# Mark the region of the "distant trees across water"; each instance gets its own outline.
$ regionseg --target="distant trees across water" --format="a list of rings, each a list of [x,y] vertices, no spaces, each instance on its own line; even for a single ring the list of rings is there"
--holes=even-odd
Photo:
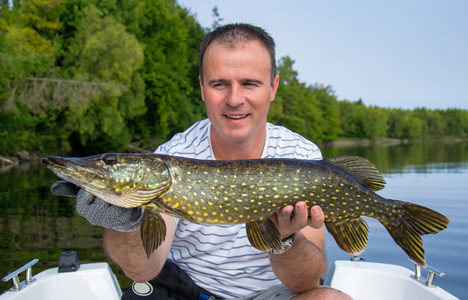
[[[13,155],[21,150],[42,154],[87,154],[111,151],[129,151],[142,148],[150,150],[205,116],[204,105],[201,100],[198,81],[199,55],[198,47],[202,38],[210,29],[202,27],[188,11],[173,0],[42,0],[0,1],[0,155]],[[299,81],[293,60],[286,56],[278,61],[280,84],[276,99],[272,104],[269,121],[289,128],[317,143],[333,141],[343,137],[368,138],[384,137],[406,139],[468,138],[468,111],[459,109],[433,110],[422,108],[407,110],[365,106],[362,101],[337,100],[331,87],[318,84],[310,85]],[[215,14],[214,25],[223,20]]]

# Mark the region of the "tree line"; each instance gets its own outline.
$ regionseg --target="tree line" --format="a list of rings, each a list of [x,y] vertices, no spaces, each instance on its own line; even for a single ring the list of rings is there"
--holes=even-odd
[[[0,0],[0,154],[13,155],[21,150],[42,154],[75,154],[79,155],[112,151],[153,150],[157,145],[206,116],[198,87],[199,42],[211,28],[203,28],[189,12],[174,0]],[[294,60],[284,56],[278,62],[280,85],[276,99],[272,104],[269,121],[289,128],[318,143],[336,140],[342,137],[369,138],[385,137],[403,139],[467,138],[468,134],[468,111],[459,109],[431,110],[420,108],[413,110],[391,109],[363,105],[362,101],[337,100],[331,87],[318,84],[310,85],[300,81],[294,67]],[[215,7],[213,27],[222,21]]]

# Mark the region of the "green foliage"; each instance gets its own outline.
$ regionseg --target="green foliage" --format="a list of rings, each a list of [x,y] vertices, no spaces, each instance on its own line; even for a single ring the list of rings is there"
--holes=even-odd
[[[63,65],[67,70],[66,74],[74,79],[85,82],[77,91],[69,95],[67,109],[65,113],[66,120],[65,127],[71,131],[79,134],[81,144],[93,148],[103,147],[102,141],[103,137],[110,148],[121,147],[132,140],[125,125],[132,119],[145,113],[146,109],[143,94],[143,83],[138,71],[144,62],[143,48],[134,35],[127,33],[124,25],[115,20],[113,16],[103,16],[103,12],[90,3],[82,9],[83,14],[80,21],[76,23],[76,35],[70,43],[67,51],[68,55],[63,61]],[[91,82],[106,83],[96,90],[86,93]]]
[[[166,139],[175,133],[185,129],[195,121],[202,118],[203,112],[199,92],[195,92],[198,66],[198,46],[204,34],[199,24],[173,1],[161,0],[148,0],[141,2],[142,6],[137,7],[140,12],[140,17],[133,22],[140,22],[129,27],[137,29],[135,33],[139,40],[145,44],[145,60],[141,72],[145,85],[146,106],[151,113],[146,115],[144,126],[148,127],[153,137]]]
[[[27,27],[25,18],[30,15],[24,13],[22,9],[15,11],[8,11],[8,8],[6,13],[2,15],[3,19],[0,20],[0,53],[0,84],[0,105],[5,111],[17,113],[17,109],[14,104],[15,96],[21,93],[24,85],[28,78],[37,74],[43,74],[49,72],[52,67],[53,60],[52,57],[53,48],[51,42],[42,36],[33,28]]]
[[[282,125],[318,143],[336,139],[339,131],[339,122],[337,101],[329,87],[315,86],[308,86],[298,81],[298,74],[293,68],[294,61],[288,57],[283,57],[280,61],[278,67],[280,78],[279,86],[275,101],[272,104],[268,120],[273,123]]]

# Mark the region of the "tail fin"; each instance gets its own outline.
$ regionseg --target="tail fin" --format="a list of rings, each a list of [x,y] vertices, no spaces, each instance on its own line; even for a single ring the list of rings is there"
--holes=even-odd
[[[405,212],[402,219],[398,225],[382,222],[394,240],[414,262],[424,267],[426,266],[424,249],[421,236],[427,234],[434,234],[446,228],[450,222],[448,218],[441,214],[428,208],[415,204],[404,202],[399,202],[402,206]]]

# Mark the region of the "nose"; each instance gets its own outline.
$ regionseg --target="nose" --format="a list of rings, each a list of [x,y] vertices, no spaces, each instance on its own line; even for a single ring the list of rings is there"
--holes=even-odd
[[[245,98],[239,85],[231,85],[231,86],[225,100],[226,104],[232,107],[236,107],[243,104],[245,102]]]

